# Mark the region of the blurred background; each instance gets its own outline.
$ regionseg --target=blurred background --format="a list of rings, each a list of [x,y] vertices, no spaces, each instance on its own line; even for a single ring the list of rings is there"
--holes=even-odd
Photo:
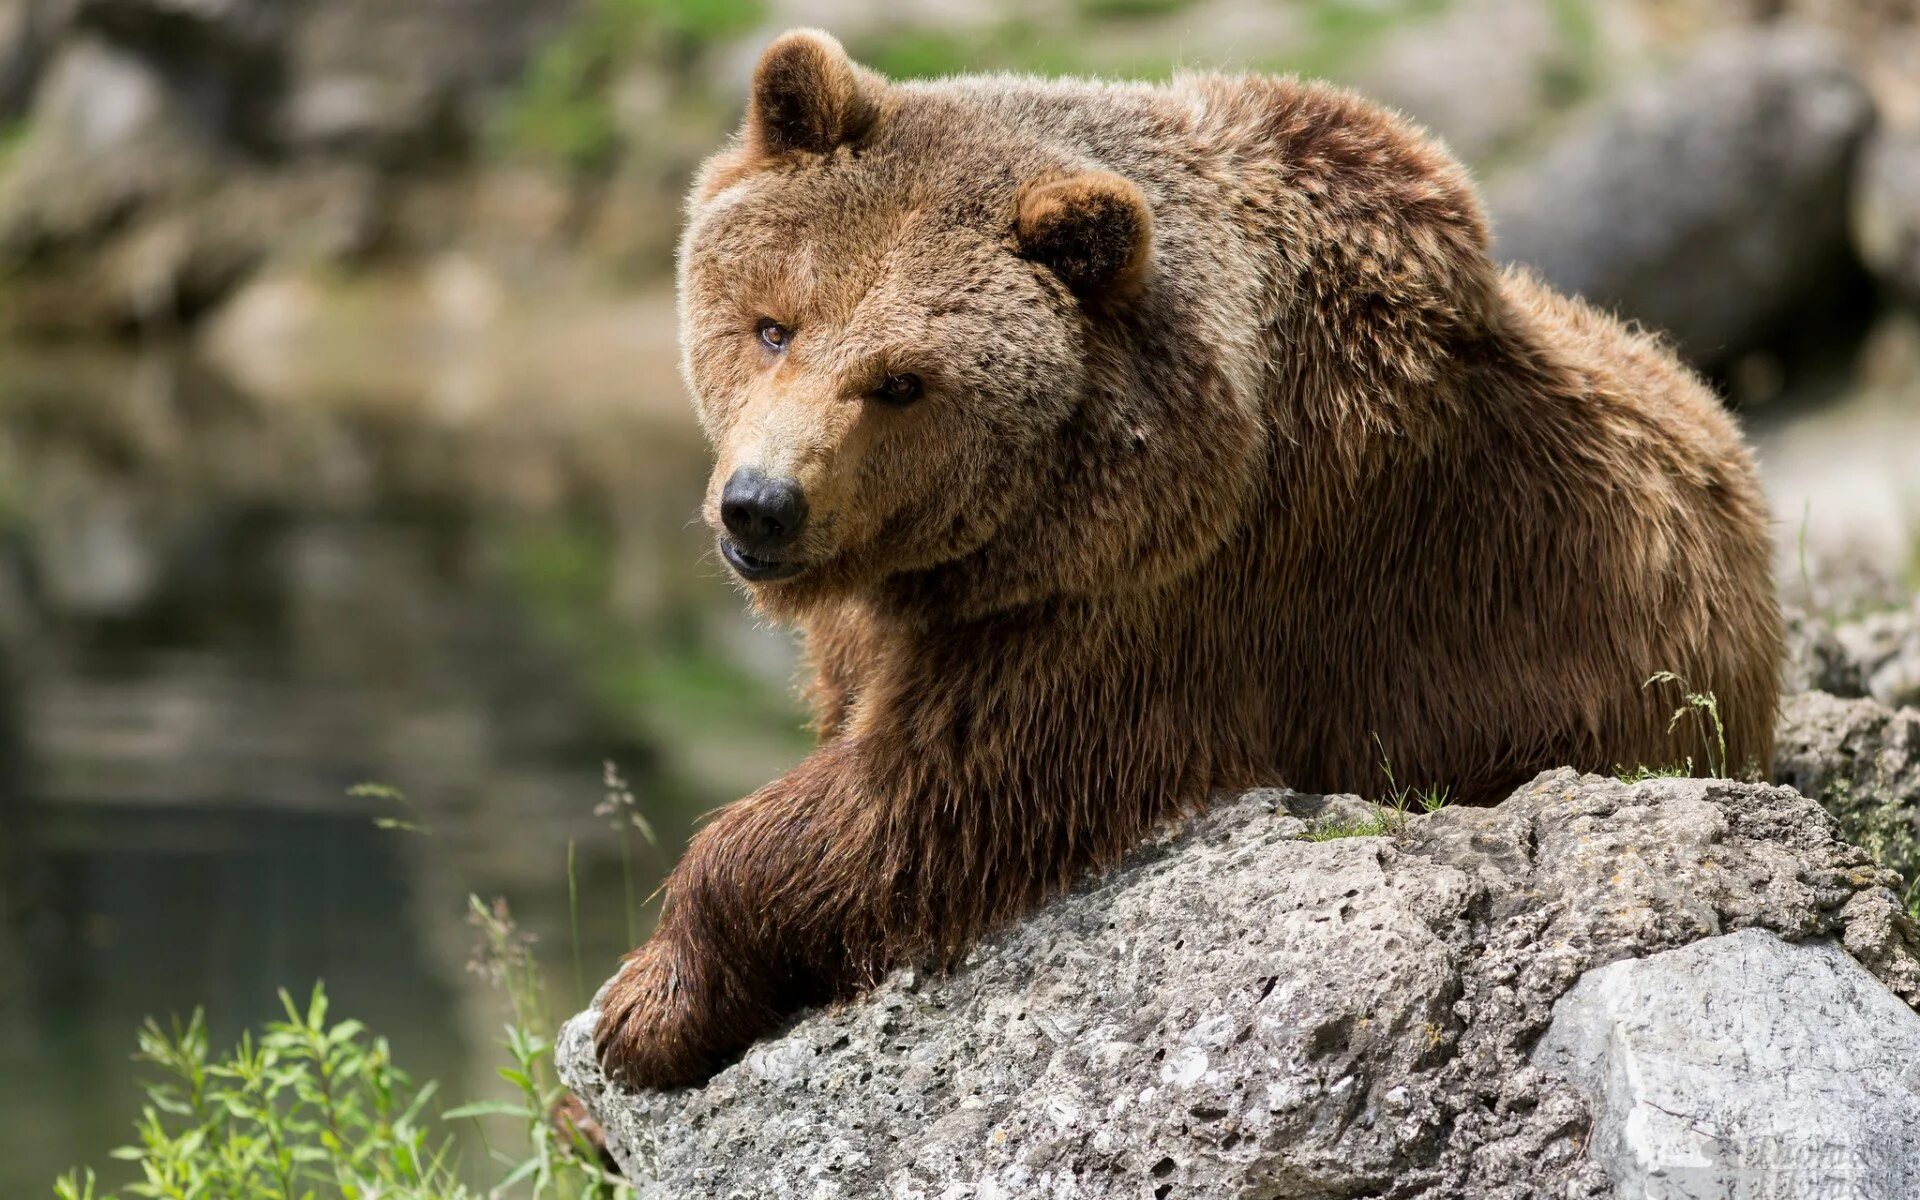
[[[470,972],[466,896],[505,897],[546,965],[555,1015],[575,1009],[629,944],[627,893],[640,909],[696,817],[762,783],[804,752],[788,641],[748,619],[694,517],[707,462],[675,371],[670,255],[688,171],[733,127],[756,50],[782,27],[819,24],[896,77],[994,69],[1155,77],[1190,67],[1295,71],[1347,82],[1427,122],[1485,180],[1502,255],[1672,335],[1736,406],[1759,447],[1778,522],[1783,593],[1794,606],[1849,616],[1913,606],[1920,556],[1920,3],[1915,0],[583,0],[0,0],[0,1145],[0,1196],[43,1195],[53,1172],[123,1142],[138,1099],[128,1059],[139,1018],[206,1006],[219,1042],[278,1010],[273,990],[326,980],[337,1007],[390,1034],[402,1063],[464,1097],[486,1090],[501,1001]],[[1863,686],[1895,704],[1920,699],[1920,653],[1892,654]],[[659,848],[601,805],[608,761],[625,775]]]

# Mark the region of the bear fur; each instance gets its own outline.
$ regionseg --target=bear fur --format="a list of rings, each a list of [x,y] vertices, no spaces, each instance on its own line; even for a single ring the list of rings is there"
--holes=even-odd
[[[639,1087],[698,1082],[796,1009],[850,995],[902,963],[952,964],[975,939],[1223,791],[1266,785],[1381,795],[1394,783],[1485,803],[1551,766],[1763,772],[1770,759],[1781,645],[1764,502],[1747,449],[1713,395],[1661,342],[1492,261],[1476,191],[1448,152],[1401,119],[1345,91],[1290,79],[1192,75],[1158,86],[995,76],[894,84],[857,65],[826,35],[802,30],[775,41],[758,64],[743,133],[704,167],[691,196],[680,262],[683,369],[718,460],[705,512],[727,551],[725,485],[743,470],[791,482],[805,498],[805,528],[749,593],[760,610],[804,630],[820,743],[802,764],[706,825],[666,883],[659,928],[602,993],[599,1044],[609,1073]],[[1674,722],[1683,689],[1715,697],[1725,740],[1699,712]]]

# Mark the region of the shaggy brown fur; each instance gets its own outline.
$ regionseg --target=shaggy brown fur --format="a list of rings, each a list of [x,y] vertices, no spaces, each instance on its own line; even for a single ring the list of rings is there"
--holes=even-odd
[[[1491,262],[1475,190],[1445,151],[1399,119],[1346,92],[1287,79],[1195,76],[1157,87],[996,77],[894,85],[852,65],[826,36],[802,31],[775,42],[759,67],[745,131],[696,184],[681,256],[684,369],[719,459],[706,515],[720,529],[720,488],[741,467],[798,484],[811,513],[785,559],[799,574],[750,589],[761,610],[805,628],[821,742],[811,758],[706,826],[668,881],[661,925],[607,990],[599,1035],[607,1067],[633,1084],[661,1087],[698,1081],[798,1007],[849,995],[904,961],[949,963],[984,931],[1124,852],[1160,823],[1199,808],[1213,791],[1263,784],[1380,794],[1383,757],[1400,781],[1486,802],[1545,768],[1710,762],[1691,721],[1668,729],[1676,695],[1646,680],[1670,670],[1718,698],[1734,768],[1768,763],[1780,651],[1763,502],[1742,440],[1711,394],[1658,342]],[[925,387],[913,404],[888,404],[882,381],[913,373]]]

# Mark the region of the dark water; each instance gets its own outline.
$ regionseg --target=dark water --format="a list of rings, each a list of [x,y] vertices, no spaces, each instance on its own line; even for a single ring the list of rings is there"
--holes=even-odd
[[[454,430],[417,417],[405,395],[319,403],[296,412],[254,401],[177,355],[129,359],[97,351],[60,356],[0,352],[0,1197],[46,1195],[59,1169],[105,1161],[136,1115],[132,1035],[143,1017],[206,1008],[219,1040],[277,1014],[277,988],[302,992],[324,978],[336,1007],[389,1035],[404,1066],[464,1099],[488,1089],[503,1006],[468,963],[467,896],[504,897],[538,944],[556,1017],[569,1012],[627,945],[626,885],[645,897],[696,816],[774,774],[803,746],[784,686],[790,654],[782,641],[749,625],[688,521],[704,469],[703,450],[678,413],[531,427],[509,413]],[[619,763],[664,842],[661,854],[638,844],[630,874],[597,804],[605,761]],[[582,903],[576,973],[566,867],[571,842]],[[412,808],[347,794],[368,780],[403,790]],[[377,829],[374,818],[400,815],[426,834]]]

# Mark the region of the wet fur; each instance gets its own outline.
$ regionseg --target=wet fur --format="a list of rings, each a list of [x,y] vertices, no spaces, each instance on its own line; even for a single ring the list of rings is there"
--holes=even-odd
[[[681,264],[685,370],[717,452],[716,482],[749,460],[803,477],[816,512],[803,547],[817,565],[799,578],[753,588],[756,605],[805,629],[820,746],[795,770],[714,817],[669,877],[659,929],[606,990],[599,1034],[606,1066],[633,1085],[698,1082],[798,1008],[852,995],[903,962],[950,964],[982,935],[1222,791],[1278,782],[1312,792],[1383,792],[1383,756],[1401,785],[1443,785],[1460,801],[1491,802],[1543,768],[1708,763],[1691,721],[1668,728],[1678,695],[1647,678],[1671,670],[1718,699],[1734,768],[1769,763],[1780,651],[1763,501],[1746,448],[1712,394],[1659,342],[1491,262],[1474,188],[1446,152],[1401,120],[1346,92],[1287,79],[1193,76],[1161,87],[995,77],[893,85],[845,62],[830,39],[804,32],[781,39],[763,61],[746,130],[696,184]],[[899,412],[862,401],[874,372],[904,363],[929,374],[928,398]],[[796,326],[791,358],[769,360],[738,331],[768,309]],[[1032,221],[1034,190],[1062,181],[1085,238],[1054,210]]]

